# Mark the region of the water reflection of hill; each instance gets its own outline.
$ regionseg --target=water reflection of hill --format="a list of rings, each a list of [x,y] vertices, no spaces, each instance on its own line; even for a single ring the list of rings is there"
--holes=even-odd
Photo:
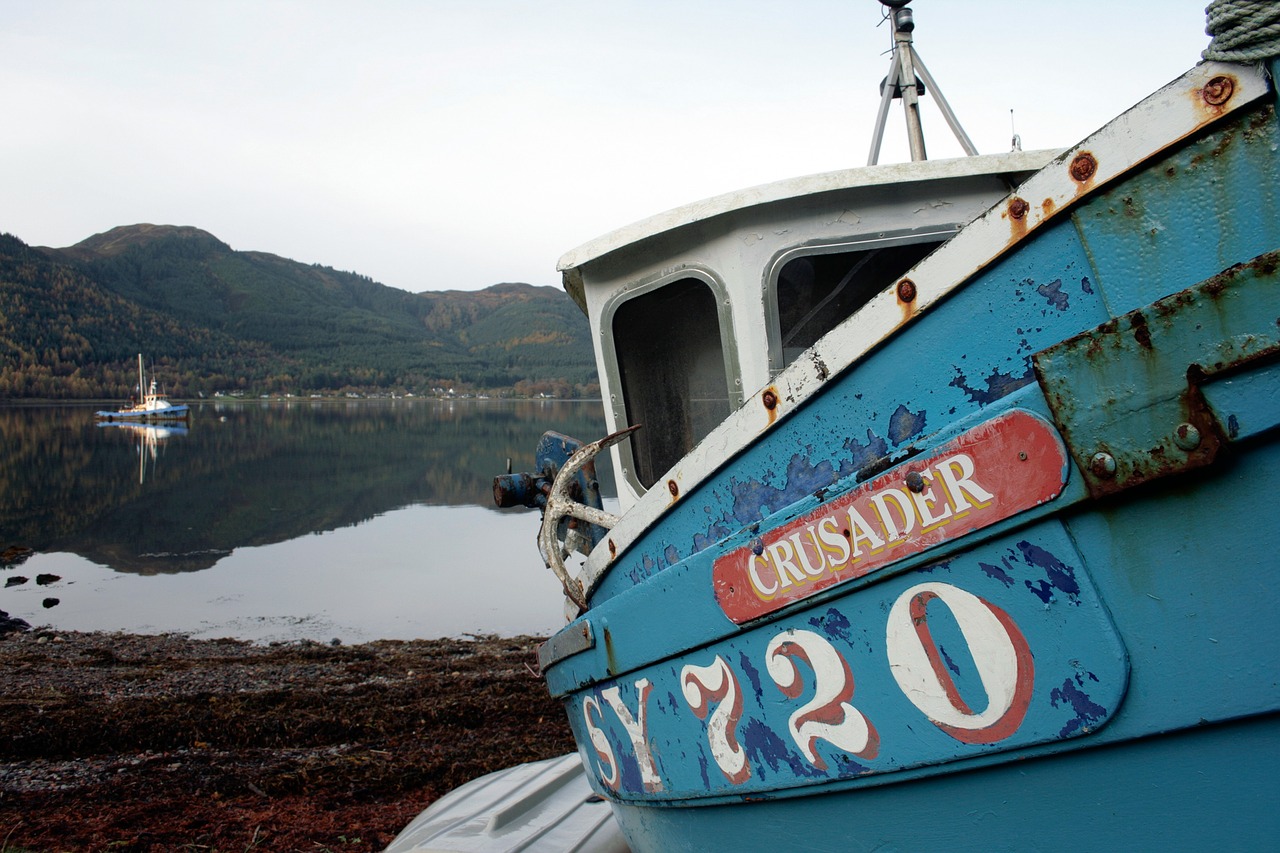
[[[491,483],[510,457],[518,470],[529,470],[537,438],[547,428],[586,438],[600,437],[604,428],[600,406],[591,403],[364,401],[351,403],[207,404],[197,410],[189,432],[146,444],[127,431],[96,429],[88,407],[0,407],[0,544],[27,545],[39,551],[68,551],[121,571],[145,574],[206,569],[234,549],[269,544],[351,525],[409,504],[492,506]]]

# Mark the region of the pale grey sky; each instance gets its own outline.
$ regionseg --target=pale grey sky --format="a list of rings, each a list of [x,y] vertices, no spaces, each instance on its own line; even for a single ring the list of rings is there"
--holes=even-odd
[[[555,263],[562,253],[606,231],[686,202],[759,183],[865,164],[890,40],[877,0],[348,0],[0,0],[0,88],[5,119],[0,126],[0,228],[34,245],[67,246],[112,227],[142,222],[199,226],[240,250],[256,250],[357,272],[405,290],[476,289],[507,280],[559,286]],[[915,0],[916,48],[981,153],[1009,150],[1011,108],[1025,149],[1068,146],[1196,63],[1206,43],[1202,0]],[[961,151],[926,97],[925,127],[931,159],[958,155]],[[896,105],[880,162],[909,160]]]

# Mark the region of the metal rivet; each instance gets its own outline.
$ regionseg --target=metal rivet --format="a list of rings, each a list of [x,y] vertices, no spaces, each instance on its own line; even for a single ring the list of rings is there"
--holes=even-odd
[[[1027,461],[1029,455],[1024,451],[1020,451],[1018,455],[1020,461]]]
[[[1196,427],[1189,423],[1182,423],[1175,429],[1174,438],[1175,444],[1184,451],[1191,451],[1196,449],[1201,443],[1201,435]]]
[[[1008,208],[1010,216],[1016,220],[1021,220],[1026,216],[1030,209],[1029,203],[1023,199],[1015,197],[1009,203]]]
[[[1070,173],[1072,178],[1079,182],[1084,182],[1093,177],[1097,170],[1097,162],[1093,155],[1088,152],[1083,152],[1074,158],[1069,168]]]
[[[922,475],[916,471],[910,471],[906,474],[905,481],[909,490],[915,493],[919,493],[923,491],[924,487],[924,483]]]
[[[668,489],[670,493],[673,497],[678,497],[679,493],[679,488],[677,483],[673,480],[669,480],[667,484]]]
[[[773,389],[767,389],[762,396],[762,402],[765,408],[771,411],[777,406],[778,400],[776,393]]]
[[[1208,81],[1202,90],[1202,97],[1207,104],[1214,106],[1222,105],[1233,96],[1234,88],[1234,83],[1229,77],[1217,76]]]
[[[1090,468],[1093,474],[1098,478],[1107,479],[1114,477],[1117,469],[1117,464],[1115,459],[1111,454],[1104,452],[1098,452],[1092,458],[1090,464]]]
[[[905,303],[910,303],[916,298],[917,290],[915,283],[909,279],[903,279],[897,285],[897,293],[898,299]]]

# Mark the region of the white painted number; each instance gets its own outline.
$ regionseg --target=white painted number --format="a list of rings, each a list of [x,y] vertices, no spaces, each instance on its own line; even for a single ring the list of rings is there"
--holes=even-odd
[[[932,582],[911,587],[899,597],[888,614],[886,642],[891,673],[905,696],[941,730],[964,743],[993,743],[1015,732],[1027,713],[1034,682],[1034,664],[1026,639],[1006,612],[976,595],[949,584]],[[936,601],[950,610],[964,639],[986,695],[987,707],[975,712],[960,694],[928,626],[929,603]]]
[[[811,631],[793,629],[775,636],[766,649],[766,666],[774,682],[788,698],[798,698],[805,687],[796,661],[804,661],[814,670],[814,697],[790,716],[788,725],[791,736],[808,761],[819,769],[826,770],[826,762],[815,750],[816,742],[823,739],[843,751],[866,759],[875,758],[879,749],[879,737],[875,728],[864,715],[850,704],[854,691],[854,679],[847,663],[826,638]]]
[[[705,666],[686,665],[681,672],[681,681],[684,697],[699,719],[706,719],[711,702],[718,703],[708,724],[708,740],[712,756],[721,770],[732,784],[741,784],[752,775],[744,751],[737,738],[737,726],[742,714],[743,705],[741,691],[737,678],[722,657],[717,656],[711,665]]]

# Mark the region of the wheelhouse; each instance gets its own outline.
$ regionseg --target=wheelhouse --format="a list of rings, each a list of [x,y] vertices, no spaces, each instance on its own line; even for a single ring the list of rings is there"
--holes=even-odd
[[[737,408],[832,329],[857,315],[860,309],[965,224],[1003,198],[1013,186],[1046,164],[1057,152],[1039,151],[888,165],[809,176],[729,194],[683,207],[613,232],[564,255],[559,264],[567,290],[590,319],[610,433],[636,424],[643,426],[615,449],[613,458],[623,512],[665,479],[672,489],[680,479],[667,476],[694,447]]]

